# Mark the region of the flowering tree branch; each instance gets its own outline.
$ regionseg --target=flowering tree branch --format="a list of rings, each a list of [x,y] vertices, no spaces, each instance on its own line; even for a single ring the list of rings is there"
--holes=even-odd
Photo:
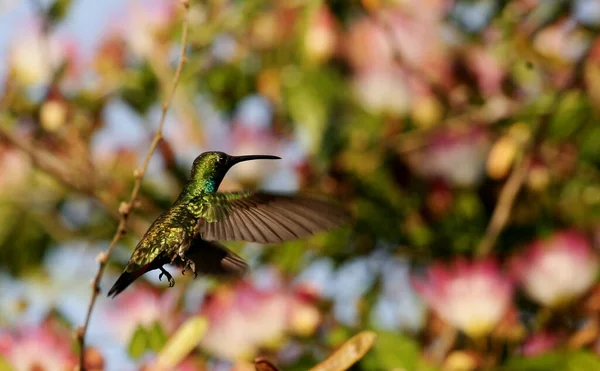
[[[136,205],[136,200],[141,187],[141,184],[151,158],[158,144],[162,138],[162,131],[165,121],[167,112],[176,90],[186,58],[186,51],[188,31],[188,16],[190,4],[190,0],[180,0],[184,8],[180,53],[179,58],[179,62],[174,75],[171,88],[162,106],[161,117],[155,134],[142,166],[138,168],[134,171],[135,181],[134,186],[128,201],[123,203],[119,206],[120,220],[116,231],[106,251],[98,256],[99,267],[92,283],[92,295],[89,304],[85,320],[84,325],[77,330],[76,334],[80,347],[79,370],[85,371],[85,337],[90,321],[94,305],[100,292],[99,284],[106,266],[107,261],[114,248],[124,234],[126,233],[128,218],[132,210]]]

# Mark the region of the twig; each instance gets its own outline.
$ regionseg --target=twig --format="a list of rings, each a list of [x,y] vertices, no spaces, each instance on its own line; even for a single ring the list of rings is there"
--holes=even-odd
[[[513,170],[501,191],[495,208],[485,233],[475,251],[475,255],[479,257],[484,257],[490,254],[500,234],[507,225],[515,200],[524,183],[532,161],[542,140],[545,131],[562,98],[570,89],[575,87],[580,81],[582,77],[583,65],[591,49],[589,47],[587,51],[578,61],[573,68],[573,72],[570,78],[559,90],[555,95],[550,105],[550,111],[542,115],[534,133],[520,161]]]
[[[165,121],[167,112],[176,90],[186,58],[186,51],[188,31],[188,16],[190,4],[190,0],[180,0],[184,8],[180,53],[179,62],[172,83],[171,89],[162,106],[162,110],[160,120],[155,134],[142,166],[134,171],[135,183],[130,197],[128,202],[124,202],[120,205],[119,210],[121,216],[119,224],[116,232],[106,251],[100,254],[98,258],[99,267],[96,275],[92,283],[92,295],[90,300],[84,325],[76,330],[76,336],[79,342],[80,347],[79,370],[85,371],[85,337],[90,321],[93,308],[100,291],[99,285],[108,259],[114,248],[121,238],[126,232],[128,217],[135,206],[137,197],[141,187],[142,180],[144,176],[151,158],[159,142],[162,138],[162,131]]]
[[[75,179],[65,164],[51,153],[37,148],[27,141],[12,132],[3,125],[0,125],[0,136],[28,155],[36,166],[52,176],[65,186],[76,191],[89,195],[94,195],[94,187],[93,183],[89,181],[89,177],[85,176],[85,179]],[[0,124],[6,121],[0,117]]]
[[[114,200],[108,194],[97,187],[96,181],[98,177],[94,178],[94,174],[89,172],[84,174],[74,174],[69,169],[68,164],[58,158],[50,152],[39,148],[7,129],[5,125],[9,120],[1,117],[0,118],[0,138],[2,138],[29,156],[34,165],[39,169],[52,177],[67,188],[90,197],[97,199],[111,217],[117,220],[121,219],[118,211],[114,209]],[[140,234],[145,231],[142,221],[137,219],[133,221],[133,229]],[[105,179],[110,183],[110,179]]]
[[[529,169],[542,137],[541,133],[545,131],[550,115],[545,115],[538,124],[535,134],[524,154],[519,162],[511,173],[501,191],[496,205],[484,236],[481,240],[476,250],[477,256],[484,257],[490,253],[500,234],[505,227],[508,221],[516,198],[525,181]]]

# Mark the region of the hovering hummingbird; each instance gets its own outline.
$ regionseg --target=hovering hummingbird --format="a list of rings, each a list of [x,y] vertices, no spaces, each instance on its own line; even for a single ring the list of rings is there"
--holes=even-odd
[[[216,241],[237,240],[260,243],[276,243],[301,238],[318,231],[332,228],[342,224],[349,218],[342,208],[321,199],[299,194],[290,195],[261,192],[216,192],[228,169],[243,161],[281,158],[268,155],[231,156],[221,152],[204,152],[194,160],[189,179],[174,204],[154,221],[135,248],[123,272],[107,294],[115,297],[139,277],[149,271],[157,269],[161,271],[159,278],[166,277],[171,288],[174,284],[174,279],[164,268],[165,263],[183,267],[182,275],[189,268],[196,278],[197,273],[217,275],[242,275],[248,266],[243,259]]]

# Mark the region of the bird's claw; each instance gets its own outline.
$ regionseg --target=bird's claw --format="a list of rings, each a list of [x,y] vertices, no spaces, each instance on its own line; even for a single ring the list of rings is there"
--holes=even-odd
[[[197,272],[196,270],[194,261],[190,259],[188,259],[185,263],[185,265],[182,271],[182,275],[185,275],[186,269],[189,265],[190,270],[192,271],[194,275],[194,280],[197,276]]]
[[[163,274],[168,280],[169,282],[169,287],[173,287],[175,283],[175,282],[174,278],[170,275],[170,273],[166,271],[163,267],[160,267],[161,272],[159,276],[159,281],[162,281]]]

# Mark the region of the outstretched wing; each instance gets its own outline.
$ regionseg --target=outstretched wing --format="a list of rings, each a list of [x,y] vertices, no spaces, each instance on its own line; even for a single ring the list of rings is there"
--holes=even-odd
[[[235,192],[233,193],[216,193],[203,196],[201,203],[202,217],[199,222],[199,232],[201,237],[207,240],[239,240],[262,243],[276,243],[301,238],[316,232],[336,227],[346,222],[349,218],[343,208],[328,201],[305,195],[292,195],[274,194],[262,192]]]

